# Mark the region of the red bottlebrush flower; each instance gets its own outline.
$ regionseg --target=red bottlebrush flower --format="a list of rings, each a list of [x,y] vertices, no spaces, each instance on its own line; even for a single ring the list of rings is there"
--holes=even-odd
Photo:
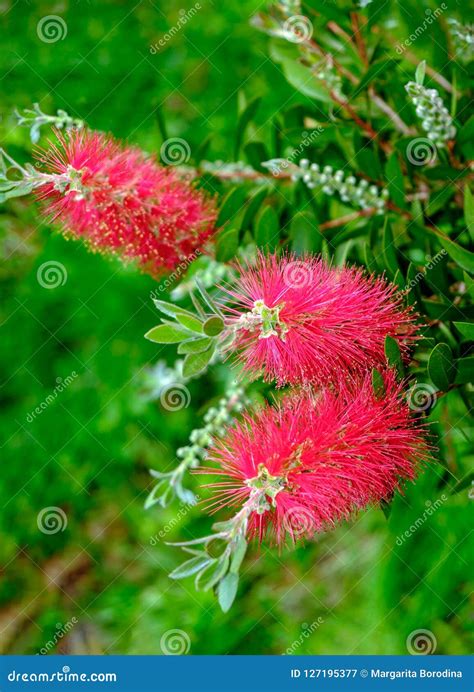
[[[393,371],[384,373],[385,392],[376,394],[369,374],[359,380],[353,379],[340,389],[323,388],[315,395],[304,392],[287,396],[278,407],[267,406],[258,411],[255,417],[245,416],[242,422],[227,431],[225,439],[216,442],[209,454],[209,459],[219,465],[218,469],[203,469],[202,473],[215,474],[223,479],[208,485],[216,491],[208,506],[213,512],[227,506],[240,507],[235,521],[246,520],[249,534],[262,540],[268,532],[280,545],[288,538],[295,540],[332,527],[340,520],[347,519],[356,511],[389,498],[404,480],[413,480],[421,464],[429,455],[422,425],[417,425]]]
[[[295,255],[276,256],[259,254],[255,266],[239,267],[240,275],[232,289],[225,289],[235,303],[227,309],[229,331],[234,331],[235,335],[231,348],[240,352],[239,357],[246,371],[254,377],[262,375],[266,381],[276,380],[278,385],[311,382],[324,383],[351,372],[360,372],[385,363],[384,348],[385,336],[390,335],[398,341],[403,356],[407,357],[410,345],[416,340],[416,327],[411,309],[402,307],[402,299],[395,286],[383,279],[366,275],[360,268],[332,268],[321,259],[308,256],[297,259]]]
[[[163,167],[145,156],[140,150],[122,145],[108,135],[87,131],[73,130],[65,134],[57,133],[58,144],[51,143],[46,150],[38,150],[37,159],[46,169],[45,184],[38,188],[38,196],[43,201],[46,214],[53,220],[59,221],[66,235],[82,239],[94,250],[113,253],[124,259],[136,259],[144,270],[155,276],[173,269],[182,261],[189,261],[190,255],[201,248],[212,232],[217,214],[214,201],[181,177],[175,169]]]

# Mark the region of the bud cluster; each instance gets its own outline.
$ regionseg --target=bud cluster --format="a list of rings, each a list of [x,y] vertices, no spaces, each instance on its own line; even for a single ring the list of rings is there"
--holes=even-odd
[[[472,24],[463,25],[454,18],[450,18],[447,22],[451,25],[450,32],[453,40],[456,56],[459,59],[466,64],[470,62],[474,57],[474,25]]]
[[[451,117],[436,89],[429,89],[411,80],[405,87],[405,88],[416,108],[416,114],[422,120],[421,125],[423,129],[427,133],[427,137],[439,147],[445,146],[446,142],[454,138],[456,134],[456,130]]]
[[[389,194],[387,189],[381,189],[364,179],[357,179],[352,175],[345,176],[344,171],[339,170],[334,171],[331,165],[322,168],[316,163],[312,163],[307,159],[301,159],[297,171],[293,171],[292,180],[302,179],[309,189],[319,187],[326,195],[333,195],[337,193],[342,201],[363,209],[375,208],[379,214],[383,214]]]

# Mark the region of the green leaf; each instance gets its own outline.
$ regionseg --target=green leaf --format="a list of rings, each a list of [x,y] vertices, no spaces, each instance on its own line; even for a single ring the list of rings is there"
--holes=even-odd
[[[456,365],[451,348],[446,343],[438,343],[431,352],[428,362],[428,373],[435,386],[443,391],[447,391],[449,387],[454,381],[456,373]]]
[[[389,276],[393,279],[399,270],[399,266],[397,257],[391,225],[387,218],[384,226],[383,235],[382,252],[385,266],[387,269]]]
[[[282,68],[286,79],[297,91],[311,98],[327,103],[333,103],[329,95],[326,87],[312,73],[311,69],[299,62],[291,59],[285,59],[281,61]]]
[[[266,206],[261,211],[257,219],[255,229],[255,240],[258,247],[268,250],[274,248],[279,239],[279,223],[277,214],[272,207]]]
[[[191,353],[187,355],[183,363],[183,370],[182,368],[183,377],[187,378],[195,376],[204,370],[205,370],[215,351],[215,343],[214,340],[206,351],[198,353]]]
[[[204,557],[194,557],[186,561],[170,573],[169,578],[178,580],[185,578],[194,574],[200,571],[211,564],[214,559],[209,556]]]
[[[230,568],[230,572],[234,573],[238,573],[239,570],[246,553],[247,549],[247,542],[244,536],[239,536],[236,542],[231,560]]]
[[[472,297],[470,298],[474,299],[474,279],[469,276],[465,271],[463,274],[463,280],[466,287],[467,293]]]
[[[236,597],[239,579],[237,574],[230,572],[220,581],[218,589],[218,598],[219,604],[223,612],[227,612],[231,608],[232,604]]]
[[[456,328],[462,335],[466,340],[474,340],[474,323],[466,322],[452,322]]]
[[[203,326],[203,330],[206,335],[210,337],[214,337],[220,334],[223,330],[225,325],[223,319],[218,316],[210,316],[206,321]]]
[[[461,358],[456,361],[456,365],[457,371],[455,379],[455,384],[465,384],[474,382],[474,356],[470,356]]]
[[[230,228],[220,232],[216,238],[216,248],[215,252],[216,260],[220,262],[227,262],[233,259],[238,249],[239,235],[237,228]]]
[[[415,80],[417,84],[422,85],[423,85],[426,69],[426,61],[422,60],[417,67],[415,74]]]
[[[374,393],[378,399],[385,394],[385,384],[383,378],[381,374],[375,367],[372,371],[372,384]]]
[[[397,152],[393,152],[389,158],[385,167],[385,171],[390,197],[397,206],[403,209],[406,208],[404,182],[404,177]]]
[[[386,59],[382,59],[378,60],[371,65],[351,95],[351,99],[355,97],[369,86],[377,77],[379,78],[390,69],[394,69],[399,61],[393,58]]]
[[[234,158],[236,161],[239,157],[240,148],[242,143],[246,128],[255,115],[261,100],[261,97],[256,97],[245,107],[239,117],[237,128],[234,152]]]
[[[397,370],[398,373],[401,378],[404,374],[404,368],[399,346],[397,341],[391,336],[387,336],[385,340],[384,348],[386,357],[389,365]]]
[[[191,313],[185,314],[178,313],[176,317],[178,322],[188,329],[194,332],[198,333],[202,333],[203,329],[203,325],[201,321],[195,316]]]
[[[469,188],[467,182],[464,189],[464,215],[467,227],[472,241],[474,242],[474,199],[470,189]]]
[[[450,256],[459,266],[469,272],[474,273],[474,253],[467,250],[448,238],[439,237],[439,240]]]
[[[202,353],[208,349],[211,344],[211,339],[207,337],[203,337],[201,338],[193,339],[183,342],[179,343],[177,350],[178,354]]]
[[[163,324],[150,329],[145,335],[145,338],[156,343],[167,344],[178,343],[187,339],[193,334],[188,330],[178,326],[174,326]]]
[[[221,226],[237,215],[243,207],[247,193],[244,187],[234,187],[227,193],[222,202],[216,225]]]
[[[214,587],[224,576],[228,570],[229,562],[229,556],[228,552],[224,552],[215,562],[210,568],[206,568],[205,573],[199,575],[194,582],[197,590],[207,591]]]
[[[322,237],[313,214],[309,212],[299,211],[293,217],[290,226],[289,234],[291,241],[291,249],[298,254],[302,254],[306,252],[318,252],[321,247]]]
[[[258,189],[249,200],[247,207],[244,213],[240,229],[244,233],[251,225],[253,223],[262,204],[269,192],[268,188],[264,187],[263,189]]]

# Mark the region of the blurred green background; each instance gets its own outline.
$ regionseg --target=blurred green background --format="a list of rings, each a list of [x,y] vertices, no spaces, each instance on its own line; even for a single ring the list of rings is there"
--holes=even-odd
[[[174,356],[143,339],[143,334],[159,320],[149,297],[155,282],[116,262],[86,253],[80,244],[68,242],[45,226],[30,203],[18,199],[1,210],[2,282],[2,430],[0,637],[3,653],[35,654],[54,638],[53,653],[160,654],[162,637],[175,628],[187,633],[192,654],[328,653],[406,654],[406,640],[414,630],[427,629],[437,637],[437,653],[457,654],[469,651],[468,546],[467,489],[442,501],[435,513],[404,541],[396,539],[441,496],[440,481],[461,476],[457,460],[468,453],[469,441],[455,431],[445,439],[447,468],[432,469],[395,501],[389,522],[379,508],[293,552],[254,548],[248,560],[235,607],[224,616],[210,594],[196,594],[190,580],[176,583],[166,577],[182,558],[177,550],[164,545],[157,532],[169,526],[168,540],[201,535],[212,522],[197,509],[182,511],[178,505],[144,512],[143,503],[152,485],[148,468],[169,469],[176,463],[175,448],[186,444],[190,430],[199,426],[210,391],[217,396],[222,387],[219,369],[191,384],[191,406],[173,413],[143,397],[143,373],[160,358]],[[284,104],[305,100],[293,92],[267,54],[267,38],[250,27],[247,19],[263,4],[257,0],[201,1],[197,14],[155,54],[149,50],[193,4],[180,1],[111,2],[1,2],[2,145],[20,159],[29,159],[32,147],[26,130],[14,127],[12,109],[28,107],[37,100],[46,113],[63,108],[96,129],[109,131],[152,152],[160,148],[157,108],[164,112],[170,135],[186,138],[193,150],[212,133],[209,159],[231,159],[239,89],[249,98],[263,96],[257,122],[265,122]],[[67,36],[55,43],[45,43],[37,35],[37,24],[45,15],[59,15],[67,24]],[[43,507],[61,507],[68,520],[64,530],[49,536],[38,530],[37,519]],[[67,281],[53,290],[42,287],[37,280],[37,268],[51,260],[66,267]],[[32,421],[29,415],[67,376],[74,381]],[[448,409],[450,395],[436,415],[460,417],[464,413]]]

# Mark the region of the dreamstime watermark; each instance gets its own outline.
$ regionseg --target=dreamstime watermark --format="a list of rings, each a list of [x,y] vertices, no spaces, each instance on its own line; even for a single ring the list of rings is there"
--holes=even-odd
[[[174,516],[161,528],[159,532],[150,538],[149,542],[152,547],[156,546],[161,540],[165,539],[170,532],[179,525],[183,518],[187,515],[194,505],[186,503],[181,503],[180,507]],[[201,498],[197,495],[194,502],[198,502]]]
[[[409,142],[406,149],[406,155],[408,160],[412,165],[419,166],[429,165],[435,162],[437,158],[437,148],[434,142],[430,139],[423,137],[417,137]]]
[[[425,412],[431,410],[435,404],[437,400],[438,391],[430,383],[417,383],[410,387],[406,394],[406,400],[411,410],[418,412]]]
[[[405,531],[401,535],[397,536],[396,543],[398,546],[402,546],[404,542],[412,536],[420,527],[424,525],[427,520],[439,509],[448,498],[444,493],[433,504],[429,500],[425,502],[426,508],[421,516],[418,517],[412,525]]]
[[[172,629],[165,632],[160,639],[160,646],[161,650],[164,655],[184,655],[188,653],[191,645],[189,636],[186,632],[180,629]]]
[[[299,260],[295,260],[288,263],[285,267],[283,273],[283,281],[285,285],[290,288],[296,288],[300,289],[308,286],[311,284],[313,277],[313,273],[309,268],[307,263]]]
[[[158,41],[158,42],[150,46],[150,52],[153,56],[157,53],[186,25],[189,20],[193,18],[202,7],[200,3],[196,2],[194,6],[188,10],[181,9],[179,12],[179,18],[176,24],[171,27]]]
[[[283,520],[283,525],[287,532],[295,539],[300,538],[301,536],[313,534],[316,530],[313,512],[305,507],[294,507],[289,509],[284,513]]]
[[[176,411],[188,407],[191,401],[191,396],[189,390],[184,384],[178,382],[174,382],[164,386],[160,392],[160,402],[163,407],[164,408],[169,411]]]
[[[167,290],[175,283],[180,280],[187,270],[190,264],[198,258],[203,253],[197,248],[194,253],[192,253],[178,264],[176,268],[158,287],[158,288],[151,291],[150,296],[153,299],[157,299],[161,298],[160,294]]]
[[[406,291],[408,291],[415,287],[425,276],[426,272],[432,269],[437,266],[442,259],[447,256],[447,252],[445,249],[441,249],[434,257],[427,256],[428,261],[424,266],[424,271],[419,271],[410,281],[407,285]]]
[[[430,8],[425,10],[425,17],[423,23],[418,26],[410,36],[395,47],[396,53],[401,56],[424,32],[448,7],[443,1],[433,12]]]
[[[45,534],[50,535],[62,532],[66,529],[68,522],[66,514],[60,507],[50,506],[42,509],[37,516],[37,525],[40,531]]]
[[[293,655],[298,648],[324,623],[324,619],[320,616],[310,624],[304,623],[302,625],[302,632],[298,639],[297,639],[288,647],[284,653],[284,655]]]
[[[39,651],[37,655],[44,655],[48,654],[50,650],[55,648],[61,641],[65,635],[69,633],[78,622],[78,618],[72,616],[71,620],[64,624],[60,623],[56,623],[56,630],[53,636]]]
[[[63,380],[60,376],[56,378],[56,385],[50,394],[32,411],[27,414],[26,421],[30,423],[45,410],[56,400],[57,396],[65,390],[78,376],[75,370]]]
[[[268,167],[271,173],[274,177],[278,177],[283,172],[292,166],[297,165],[299,160],[305,149],[311,145],[317,138],[320,135],[324,132],[324,128],[322,126],[318,126],[309,132],[305,131],[302,132],[302,139],[299,145],[285,158],[275,158],[268,162]]]
[[[309,40],[313,33],[313,27],[309,18],[303,15],[292,15],[284,22],[283,27],[284,35],[285,39],[292,43],[302,43]]]
[[[48,43],[54,43],[60,40],[64,40],[67,35],[67,24],[62,17],[55,15],[47,15],[40,19],[37,25],[37,34],[41,41]]]
[[[43,288],[52,289],[62,286],[67,282],[67,271],[64,265],[59,262],[50,260],[40,265],[36,274],[38,282]]]
[[[434,633],[426,629],[419,629],[411,632],[408,636],[406,642],[407,651],[412,655],[425,655],[434,654],[437,647],[437,641]]]
[[[163,162],[168,165],[181,165],[186,163],[189,161],[191,154],[191,149],[187,141],[181,138],[176,137],[174,138],[170,138],[164,141],[160,148],[160,156]]]

